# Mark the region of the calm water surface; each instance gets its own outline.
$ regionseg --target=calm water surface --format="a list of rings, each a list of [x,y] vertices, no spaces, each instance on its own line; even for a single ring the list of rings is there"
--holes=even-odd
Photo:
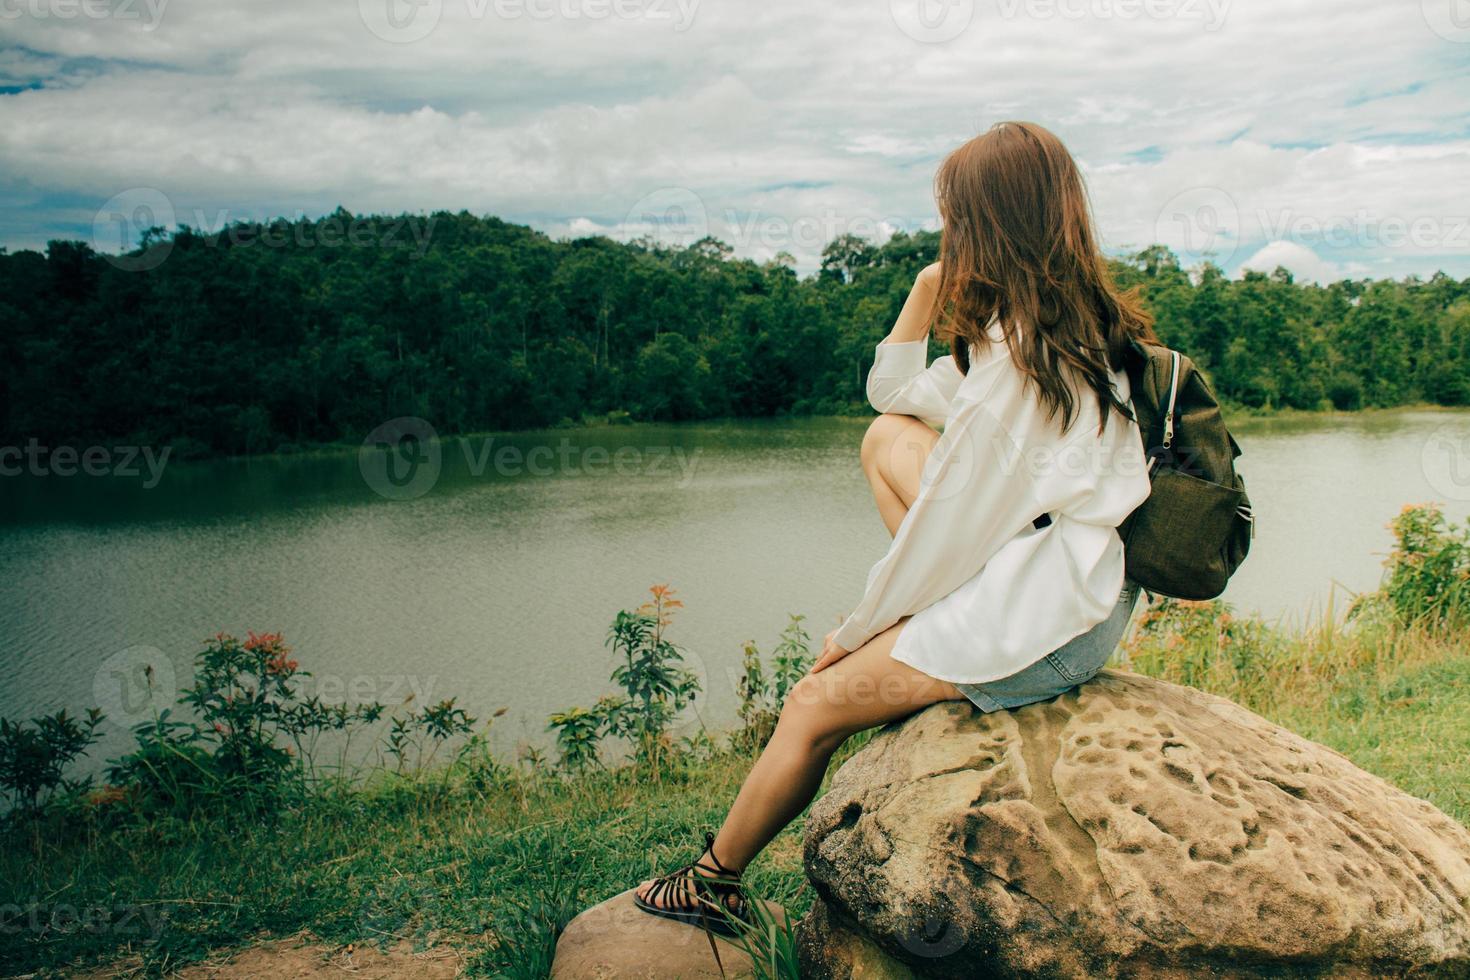
[[[152,662],[167,692],[184,679],[200,639],[218,631],[283,630],[326,700],[457,699],[478,714],[509,707],[494,729],[497,748],[508,753],[521,741],[544,745],[546,715],[610,691],[606,627],[618,610],[639,604],[651,584],[670,582],[685,602],[673,632],[706,684],[699,717],[716,728],[733,718],[735,672],[746,639],[768,651],[789,613],[804,613],[814,636],[826,632],[860,595],[867,568],[887,546],[856,462],[864,420],[817,420],[685,426],[639,426],[477,438],[444,443],[438,480],[416,500],[387,499],[372,488],[357,454],[169,465],[155,489],[118,477],[19,476],[0,479],[0,633],[8,643],[0,715],[12,717],[100,703],[120,722],[149,716],[136,684],[139,665]],[[1389,537],[1384,524],[1405,503],[1439,499],[1458,520],[1470,513],[1470,413],[1392,412],[1333,419],[1254,421],[1235,427],[1246,453],[1240,462],[1259,513],[1255,550],[1226,596],[1242,609],[1295,620],[1375,585]],[[114,753],[127,742],[114,723],[100,754]]]

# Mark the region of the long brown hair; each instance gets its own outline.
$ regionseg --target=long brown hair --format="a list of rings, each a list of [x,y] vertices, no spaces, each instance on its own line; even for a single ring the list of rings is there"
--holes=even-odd
[[[1045,128],[1028,122],[1002,122],[953,151],[941,164],[934,185],[943,223],[940,283],[931,316],[937,337],[948,339],[960,370],[969,372],[969,346],[992,343],[985,330],[995,317],[1014,361],[1029,383],[1035,383],[1049,419],[1059,414],[1065,431],[1077,415],[1076,390],[1064,375],[1071,372],[1097,396],[1103,431],[1114,407],[1131,419],[1131,411],[1116,399],[1107,371],[1121,366],[1123,351],[1130,338],[1155,342],[1151,319],[1133,293],[1119,292],[1098,246],[1087,195],[1078,166],[1060,140]]]

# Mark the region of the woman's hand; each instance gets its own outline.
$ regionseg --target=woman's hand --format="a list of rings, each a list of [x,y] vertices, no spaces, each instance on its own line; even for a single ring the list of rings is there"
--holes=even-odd
[[[834,641],[834,637],[838,630],[834,629],[826,635],[824,639],[822,652],[818,659],[812,667],[810,672],[814,674],[837,662],[848,655],[849,651],[837,645]]]

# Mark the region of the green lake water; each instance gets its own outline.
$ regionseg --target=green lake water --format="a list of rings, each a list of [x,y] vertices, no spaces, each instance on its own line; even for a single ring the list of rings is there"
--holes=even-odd
[[[672,633],[705,683],[697,717],[715,729],[731,722],[742,641],[753,639],[768,651],[789,613],[802,613],[818,638],[858,599],[868,567],[887,545],[856,461],[864,420],[819,419],[701,425],[612,427],[448,440],[404,487],[384,482],[379,453],[169,464],[151,489],[145,477],[27,475],[0,477],[0,627],[8,648],[0,716],[101,705],[114,717],[99,756],[123,747],[125,727],[150,715],[140,668],[153,665],[162,705],[183,681],[201,639],[218,631],[281,630],[324,699],[402,701],[411,691],[419,702],[454,697],[478,715],[508,706],[493,732],[496,749],[508,754],[521,742],[546,745],[545,716],[611,690],[604,635],[615,612],[641,603],[653,583],[670,583],[685,602]],[[1245,454],[1239,463],[1259,512],[1255,550],[1225,597],[1244,611],[1298,619],[1375,585],[1390,538],[1384,524],[1406,503],[1439,500],[1458,521],[1470,513],[1470,413],[1404,411],[1337,417],[1251,421],[1235,426]]]

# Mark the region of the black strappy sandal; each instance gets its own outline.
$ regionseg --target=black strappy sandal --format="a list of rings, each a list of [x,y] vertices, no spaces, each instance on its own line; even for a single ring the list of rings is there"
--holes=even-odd
[[[700,926],[707,931],[726,936],[737,935],[741,923],[750,924],[749,913],[740,874],[725,867],[713,853],[714,833],[705,832],[706,852],[713,867],[697,860],[655,879],[646,900],[635,893],[634,904],[647,913],[687,924]],[[654,901],[666,897],[672,900],[665,906],[655,905]],[[685,887],[688,882],[694,882],[693,888]],[[712,875],[699,874],[701,870]]]

